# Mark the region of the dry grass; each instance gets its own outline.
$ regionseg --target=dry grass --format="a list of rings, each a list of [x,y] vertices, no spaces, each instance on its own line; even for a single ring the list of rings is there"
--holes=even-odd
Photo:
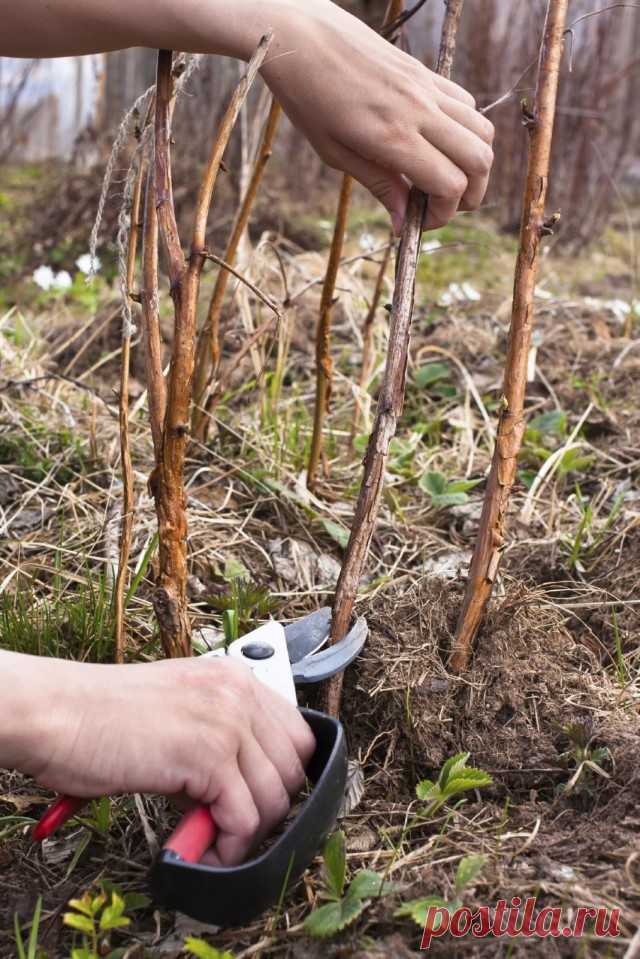
[[[490,460],[505,340],[512,260],[511,242],[465,218],[459,228],[442,234],[443,247],[423,257],[410,364],[408,400],[359,604],[370,620],[371,638],[365,654],[347,676],[344,713],[352,748],[365,773],[364,801],[344,820],[351,868],[389,869],[406,889],[401,898],[450,893],[457,860],[472,852],[488,855],[488,864],[470,894],[471,905],[533,893],[546,905],[612,904],[623,908],[623,941],[604,950],[584,940],[578,954],[622,956],[639,922],[637,861],[640,662],[637,574],[640,558],[640,410],[638,341],[624,338],[614,310],[602,303],[624,295],[626,261],[604,248],[592,251],[589,291],[582,289],[589,266],[547,256],[540,283],[552,296],[539,301],[536,375],[529,388],[529,415],[564,411],[564,430],[528,438],[522,466],[529,481],[541,473],[546,452],[563,447],[582,418],[579,470],[544,476],[523,517],[529,491],[523,483],[516,491],[503,570],[473,669],[464,679],[453,678],[444,667],[460,603],[465,560],[474,540],[482,484],[470,491],[468,503],[438,510],[417,482],[428,469],[452,479],[482,479]],[[328,599],[341,553],[333,523],[347,530],[361,471],[349,442],[362,343],[361,325],[387,237],[385,229],[367,225],[376,252],[364,255],[352,223],[334,318],[335,391],[325,441],[324,471],[314,496],[302,483],[312,425],[313,339],[325,259],[273,233],[258,238],[242,271],[282,307],[284,321],[233,362],[246,341],[270,316],[241,283],[230,282],[223,335],[229,377],[208,446],[192,445],[187,465],[193,612],[199,624],[220,622],[202,596],[222,591],[225,562],[238,559],[275,599],[282,618],[294,617]],[[69,608],[104,577],[108,587],[119,496],[116,378],[119,332],[113,304],[105,292],[99,308],[105,331],[79,356],[78,343],[63,345],[88,318],[71,301],[7,313],[0,321],[0,503],[1,509],[0,580],[3,602],[29,590],[28,618],[53,605],[64,612],[46,632],[87,657],[110,656],[108,623],[100,650],[85,642]],[[146,835],[164,836],[171,816],[162,799],[116,800],[108,839],[96,835],[67,876],[78,835],[71,826],[43,857],[25,838],[25,825],[38,812],[37,787],[13,774],[0,776],[0,955],[13,956],[11,916],[29,922],[38,891],[44,894],[43,944],[51,957],[69,954],[59,918],[67,900],[99,877],[142,889],[150,856]],[[378,903],[334,943],[315,945],[299,928],[319,883],[316,865],[286,899],[284,912],[237,931],[212,936],[236,956],[404,956],[418,950],[418,926],[392,918],[399,897]],[[494,786],[425,827],[405,830],[415,805],[414,784],[459,749],[470,750],[474,763],[493,772]],[[146,482],[154,458],[134,349],[131,440],[135,477],[133,570],[146,556],[156,524]],[[175,956],[194,923],[146,910],[135,922],[125,944],[141,944],[149,956]],[[127,607],[128,659],[159,656],[147,572]],[[583,723],[595,747],[608,749],[607,779],[588,775],[569,796],[562,791],[575,771],[567,725]],[[439,308],[433,301],[466,278],[483,296]],[[377,360],[368,395],[376,393],[386,335],[383,309],[376,325]],[[442,378],[419,388],[419,370],[433,362],[446,364]],[[441,942],[440,954],[481,954],[474,942]],[[576,956],[575,943],[545,941],[543,955]],[[524,956],[525,946],[491,943],[492,955]]]

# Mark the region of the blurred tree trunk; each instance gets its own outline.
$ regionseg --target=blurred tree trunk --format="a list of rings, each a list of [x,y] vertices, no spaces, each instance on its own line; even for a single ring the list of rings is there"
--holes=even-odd
[[[139,95],[155,81],[155,50],[137,49],[109,52],[106,56],[104,90],[104,107],[102,112],[103,130],[107,132],[116,128],[125,112]]]

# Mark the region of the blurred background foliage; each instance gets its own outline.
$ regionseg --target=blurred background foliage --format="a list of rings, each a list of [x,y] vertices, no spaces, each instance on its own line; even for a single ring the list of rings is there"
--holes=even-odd
[[[85,248],[106,158],[120,117],[154,78],[155,51],[132,49],[99,56],[45,61],[0,60],[0,217],[14,227],[1,241],[6,264],[25,273],[46,255],[63,261]],[[583,245],[601,231],[613,215],[625,221],[625,198],[633,194],[640,180],[640,113],[635,107],[640,95],[640,11],[631,4],[612,4],[605,0],[573,0],[554,148],[550,207],[562,212],[562,244],[569,249]],[[471,0],[461,25],[455,79],[472,91],[481,109],[504,98],[488,112],[497,129],[496,160],[486,207],[498,225],[508,231],[517,229],[526,153],[526,133],[522,123],[521,100],[531,97],[544,11],[544,0]],[[179,213],[188,214],[211,137],[243,65],[221,57],[207,57],[193,77],[176,119],[175,180]],[[322,164],[300,134],[287,123],[279,135],[271,175],[285,201],[271,204],[267,190],[253,230],[287,228],[290,236],[304,247],[317,246],[313,223],[305,223],[302,212],[324,196],[329,204],[335,193],[328,188],[336,175]],[[444,6],[441,0],[428,0],[408,25],[402,42],[407,50],[433,67]],[[211,221],[211,231],[225,231],[242,188],[242,152],[248,140],[249,109],[237,129],[229,158],[230,170]],[[18,176],[34,203],[27,217],[21,203],[12,222],[11,191],[3,192],[2,178]],[[355,0],[342,4],[374,25],[382,20],[386,0]],[[111,203],[103,236],[112,238],[119,203]],[[258,85],[252,93],[254,104],[264,93]],[[115,176],[112,193],[117,194],[121,180]],[[288,217],[296,209],[294,229]]]

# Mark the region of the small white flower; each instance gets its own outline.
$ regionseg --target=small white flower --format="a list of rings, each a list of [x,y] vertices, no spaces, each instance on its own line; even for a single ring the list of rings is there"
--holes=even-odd
[[[359,239],[359,245],[361,249],[365,252],[370,252],[374,250],[376,245],[375,238],[371,233],[363,232]]]
[[[466,297],[470,301],[477,301],[481,300],[481,296],[480,292],[475,289],[471,284],[465,281],[463,282],[461,287],[462,291]]]
[[[85,253],[78,257],[76,261],[76,266],[78,267],[79,271],[86,275],[93,273],[97,273],[101,267],[101,262],[98,256],[92,257],[90,253]]]
[[[48,291],[54,283],[54,274],[51,267],[42,265],[35,270],[32,275],[33,281],[43,290]]]
[[[545,300],[549,300],[553,298],[553,294],[540,285],[537,285],[534,290],[534,295],[539,299]]]
[[[52,287],[59,290],[64,290],[70,288],[72,285],[72,278],[67,271],[60,271],[55,276],[52,283]]]
[[[628,302],[620,299],[614,299],[605,302],[604,306],[612,312],[619,323],[623,324],[631,311],[631,307]]]
[[[428,253],[441,248],[442,245],[440,241],[436,239],[434,239],[423,242],[421,248],[421,252]]]

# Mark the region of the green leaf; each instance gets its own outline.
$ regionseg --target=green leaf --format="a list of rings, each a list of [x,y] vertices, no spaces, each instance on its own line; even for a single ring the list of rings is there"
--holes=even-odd
[[[442,474],[437,472],[429,471],[424,474],[420,479],[418,484],[421,489],[433,497],[442,495],[446,492],[447,486],[447,482],[446,477]]]
[[[130,924],[130,919],[123,915],[124,911],[124,900],[119,894],[113,891],[110,905],[105,907],[100,918],[100,928],[104,930],[119,928]]]
[[[249,570],[239,561],[233,558],[226,559],[223,575],[223,577],[228,583],[238,579],[243,580],[249,580],[251,577]]]
[[[349,541],[350,533],[345,527],[331,520],[322,517],[321,521],[325,530],[334,541],[344,549],[346,549]]]
[[[415,379],[416,385],[420,388],[424,388],[442,380],[449,379],[451,374],[450,368],[447,364],[439,362],[427,363],[415,373]]]
[[[427,915],[430,908],[447,908],[449,904],[442,897],[434,896],[430,896],[424,898],[411,901],[405,904],[395,911],[395,916],[412,918],[420,927],[424,928],[427,919]]]
[[[432,798],[434,793],[437,789],[436,784],[431,780],[425,779],[416,784],[416,792],[417,798],[424,800],[428,800]]]
[[[227,951],[222,952],[210,945],[204,940],[193,937],[187,937],[184,944],[184,950],[200,959],[233,959],[231,953]]]
[[[109,830],[111,811],[111,802],[110,797],[106,796],[92,803],[92,808],[95,822],[95,826],[101,834],[106,834]]]
[[[91,903],[91,896],[87,893],[80,899],[72,899],[68,901],[68,906],[77,911],[91,918],[94,914]]]
[[[346,846],[344,833],[339,830],[331,835],[325,845],[323,852],[323,858],[328,890],[334,898],[339,899],[343,896],[346,874]]]
[[[27,959],[36,959],[38,948],[37,942],[42,908],[42,896],[38,896],[32,919],[30,933],[27,948]]]
[[[432,501],[433,505],[442,508],[457,505],[462,505],[466,503],[468,499],[466,493],[460,492],[452,492],[439,495],[432,495]]]
[[[138,910],[147,908],[151,903],[150,897],[143,893],[133,891],[124,893],[125,908],[126,912],[134,912]]]
[[[460,752],[449,758],[443,765],[438,778],[438,782],[441,787],[446,786],[450,776],[463,768],[470,756],[470,752]]]
[[[131,918],[124,916],[117,916],[113,915],[110,907],[107,907],[100,919],[100,928],[105,931],[128,926],[131,922]]]
[[[71,959],[94,959],[91,952],[88,947],[77,947],[72,949],[71,954]]]
[[[566,435],[567,417],[565,412],[558,410],[547,412],[532,418],[527,427],[542,434]]]
[[[94,929],[94,924],[92,919],[86,916],[75,913],[65,913],[63,916],[63,924],[69,927],[88,934],[92,934]]]
[[[579,449],[574,449],[567,450],[560,461],[558,467],[558,473],[562,476],[572,472],[585,472],[595,459],[594,455],[582,455]]]
[[[455,889],[457,894],[460,894],[465,888],[472,883],[484,867],[487,861],[487,857],[483,855],[471,855],[463,858],[460,862],[456,873],[455,882]]]
[[[23,941],[18,913],[14,911],[14,933],[16,949],[18,954],[18,959],[26,959],[26,955]]]
[[[478,479],[474,480],[467,480],[455,481],[448,484],[447,493],[466,492],[472,489],[481,483],[482,479]]]
[[[353,897],[348,897],[338,902],[330,902],[313,911],[304,921],[303,928],[311,936],[319,938],[326,938],[343,929],[357,918],[363,911],[367,905],[366,901]]]
[[[442,790],[444,797],[449,798],[457,794],[490,785],[493,781],[489,774],[471,768],[449,780],[447,784]]]
[[[92,914],[95,916],[106,903],[107,901],[107,896],[103,891],[96,896],[91,899],[91,906]]]
[[[384,896],[396,892],[400,888],[399,884],[384,880],[382,876],[370,870],[361,870],[356,875],[350,885],[346,896],[358,899],[366,899]]]
[[[238,615],[236,609],[226,609],[223,611],[222,618],[223,630],[226,643],[229,644],[238,639]]]

